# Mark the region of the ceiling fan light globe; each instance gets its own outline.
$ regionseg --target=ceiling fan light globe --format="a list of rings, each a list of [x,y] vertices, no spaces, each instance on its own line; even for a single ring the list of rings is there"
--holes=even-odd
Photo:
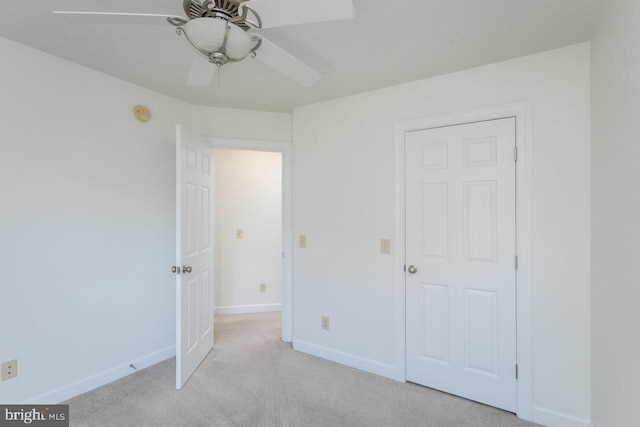
[[[234,24],[230,24],[225,20],[217,18],[206,17],[189,20],[182,28],[196,47],[210,55],[216,52],[220,52],[224,48],[223,52],[230,60],[240,60],[245,58],[249,53],[252,47],[251,37],[243,30]],[[223,46],[224,42],[227,25],[230,25],[226,46]]]
[[[183,27],[185,32],[196,47],[206,52],[212,53],[220,49],[223,45],[226,25],[226,21],[221,19],[209,18],[199,18],[188,21]]]
[[[231,24],[230,31],[226,47],[226,54],[230,59],[237,60],[241,60],[248,56],[253,44],[250,35],[236,25]]]

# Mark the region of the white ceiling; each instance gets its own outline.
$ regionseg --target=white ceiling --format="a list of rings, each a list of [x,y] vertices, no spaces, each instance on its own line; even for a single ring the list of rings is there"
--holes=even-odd
[[[356,14],[353,20],[318,23],[263,30],[262,34],[320,72],[324,78],[317,84],[309,88],[300,87],[258,61],[250,59],[222,67],[219,86],[215,81],[208,87],[188,87],[186,81],[192,57],[192,50],[170,25],[122,25],[70,24],[51,14],[51,10],[80,10],[178,14],[183,16],[182,0],[1,0],[0,5],[0,36],[20,42],[52,54],[194,104],[271,111],[290,111],[293,107],[469,68],[564,46],[588,40],[599,13],[601,0],[354,0]]]

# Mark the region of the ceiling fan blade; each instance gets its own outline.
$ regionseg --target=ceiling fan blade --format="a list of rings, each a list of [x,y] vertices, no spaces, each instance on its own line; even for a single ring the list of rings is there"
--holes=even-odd
[[[258,13],[263,23],[263,28],[269,28],[308,23],[337,20],[350,19],[354,17],[355,12],[352,0],[249,0],[241,4],[249,6]]]
[[[188,77],[187,84],[190,86],[206,86],[210,85],[217,71],[217,67],[202,56],[194,54]]]
[[[92,12],[77,11],[53,11],[52,13],[70,23],[91,24],[167,24],[167,18],[174,18],[185,19],[174,15],[156,14],[130,13]]]
[[[256,52],[256,58],[262,62],[276,70],[285,76],[303,86],[310,86],[321,80],[321,75],[316,71],[301,61],[278,46],[261,36],[262,42],[260,47]]]

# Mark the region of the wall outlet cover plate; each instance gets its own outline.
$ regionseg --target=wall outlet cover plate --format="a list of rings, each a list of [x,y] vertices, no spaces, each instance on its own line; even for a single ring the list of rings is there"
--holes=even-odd
[[[322,329],[327,330],[331,329],[330,328],[329,317],[325,316],[322,316]]]
[[[14,359],[9,361],[3,362],[1,365],[1,380],[4,381],[8,380],[17,376],[17,361],[18,360]]]

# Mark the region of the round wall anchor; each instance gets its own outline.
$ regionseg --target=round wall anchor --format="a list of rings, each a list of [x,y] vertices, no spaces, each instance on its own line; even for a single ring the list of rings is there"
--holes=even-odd
[[[133,110],[135,116],[138,120],[142,122],[146,122],[150,120],[151,119],[151,115],[150,111],[146,106],[140,105],[136,105]]]

